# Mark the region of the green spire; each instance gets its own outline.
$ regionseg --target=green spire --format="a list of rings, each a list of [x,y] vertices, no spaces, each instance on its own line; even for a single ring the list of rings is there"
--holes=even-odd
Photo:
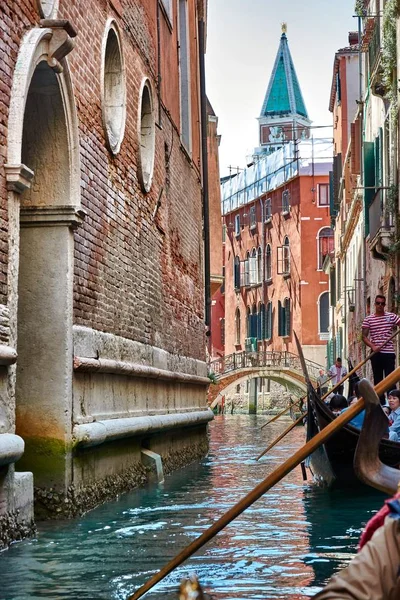
[[[260,117],[299,116],[309,119],[290,52],[286,35],[286,25],[283,23],[280,44],[261,112]]]

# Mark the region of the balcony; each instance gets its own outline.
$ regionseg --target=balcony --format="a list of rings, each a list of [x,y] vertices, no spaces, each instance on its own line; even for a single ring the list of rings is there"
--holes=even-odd
[[[391,246],[393,242],[394,225],[393,220],[393,215],[389,213],[389,212],[384,205],[383,194],[383,190],[379,189],[375,195],[373,200],[369,208],[370,248],[373,257],[379,260],[387,260]]]
[[[368,54],[369,70],[371,91],[374,95],[382,98],[386,93],[386,87],[383,81],[383,70],[381,58],[382,56],[381,42],[380,27],[380,19],[376,19],[372,30],[368,48]]]

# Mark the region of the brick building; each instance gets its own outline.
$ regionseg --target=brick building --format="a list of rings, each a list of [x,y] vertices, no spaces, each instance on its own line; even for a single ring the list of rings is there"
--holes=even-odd
[[[206,207],[206,101],[204,91],[205,2],[193,0],[106,0],[70,1],[18,0],[1,4],[0,185],[1,204],[0,223],[0,467],[0,512],[2,543],[29,532],[32,516],[32,474],[36,491],[37,510],[70,517],[146,479],[144,460],[151,461],[152,451],[161,455],[167,471],[207,452],[206,424],[211,417],[205,401],[207,383],[205,355],[205,276],[208,254],[203,245],[202,201]]]
[[[329,281],[323,270],[324,259],[333,249],[333,232],[330,227],[329,206],[329,172],[331,168],[332,141],[310,137],[310,124],[284,31],[262,109],[260,120],[260,143],[254,154],[254,163],[241,172],[225,180],[222,185],[222,211],[226,230],[225,253],[225,355],[246,350],[268,350],[297,352],[293,332],[297,333],[307,358],[321,364],[325,363],[329,318]],[[265,139],[265,128],[273,123],[280,139]]]

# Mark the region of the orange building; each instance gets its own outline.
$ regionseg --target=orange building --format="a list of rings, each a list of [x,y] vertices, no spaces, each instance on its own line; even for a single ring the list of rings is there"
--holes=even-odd
[[[328,279],[322,268],[325,257],[333,251],[333,233],[330,227],[329,204],[329,172],[332,167],[332,143],[328,140],[308,138],[302,131],[310,125],[284,30],[260,118],[260,147],[256,150],[254,163],[240,173],[227,179],[222,185],[222,211],[226,228],[225,257],[225,355],[246,350],[271,350],[296,352],[293,331],[297,333],[307,358],[325,365],[329,320],[329,291]],[[265,127],[272,123],[275,132],[282,132],[279,145],[275,136],[272,144],[265,144]],[[301,139],[284,139],[284,130],[292,122]]]

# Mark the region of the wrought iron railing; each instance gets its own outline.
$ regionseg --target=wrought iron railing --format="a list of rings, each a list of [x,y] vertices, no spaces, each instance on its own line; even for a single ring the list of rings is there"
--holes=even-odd
[[[302,375],[303,372],[299,356],[289,352],[268,351],[248,352],[244,351],[221,357],[211,362],[209,366],[209,372],[214,374],[217,379],[229,373],[241,369],[250,368],[290,369]],[[324,368],[322,366],[310,360],[305,360],[310,378],[316,380],[319,374],[319,370]]]

